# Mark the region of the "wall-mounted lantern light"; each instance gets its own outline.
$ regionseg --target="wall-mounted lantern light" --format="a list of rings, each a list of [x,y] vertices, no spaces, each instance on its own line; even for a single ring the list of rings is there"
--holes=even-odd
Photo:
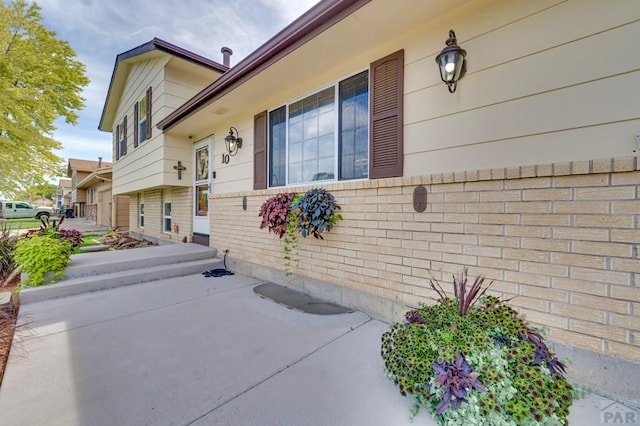
[[[449,30],[449,37],[446,41],[446,46],[437,56],[435,60],[439,66],[442,81],[446,83],[450,94],[455,92],[458,80],[464,76],[466,72],[466,51],[458,46],[455,34],[453,30]]]
[[[239,137],[234,136],[238,134],[238,130],[234,127],[230,127],[229,135],[225,136],[225,144],[227,152],[229,156],[233,156],[237,154],[239,148],[241,148],[243,140]],[[235,135],[233,134],[235,130]]]

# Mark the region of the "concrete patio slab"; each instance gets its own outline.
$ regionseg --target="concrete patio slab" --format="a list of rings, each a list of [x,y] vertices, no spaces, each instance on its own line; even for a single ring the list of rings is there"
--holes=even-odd
[[[21,307],[19,322],[28,324],[33,332],[13,349],[0,391],[1,423],[11,425],[337,425],[408,425],[410,401],[400,395],[393,383],[385,378],[380,354],[380,336],[389,326],[360,312],[336,315],[316,315],[300,312],[259,297],[252,289],[262,282],[242,275],[207,278],[199,274],[34,303]],[[570,419],[572,425],[598,425],[606,413],[636,412],[597,395],[574,403]],[[412,424],[433,426],[435,422],[422,410]]]

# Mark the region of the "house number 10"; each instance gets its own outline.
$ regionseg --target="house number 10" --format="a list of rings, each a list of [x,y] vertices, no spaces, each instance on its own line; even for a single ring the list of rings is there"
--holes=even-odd
[[[223,153],[222,156],[222,164],[229,164],[230,160],[230,156],[229,154]]]

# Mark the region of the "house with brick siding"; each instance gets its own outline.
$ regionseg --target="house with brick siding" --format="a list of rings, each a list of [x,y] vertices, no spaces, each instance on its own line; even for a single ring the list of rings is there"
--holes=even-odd
[[[222,48],[224,64],[218,63],[160,39],[154,39],[117,56],[98,129],[113,134],[113,150],[112,197],[127,200],[127,212],[122,212],[122,205],[114,214],[128,217],[128,223],[119,225],[138,237],[157,242],[170,242],[193,241],[208,244],[208,195],[211,178],[208,167],[210,153],[202,149],[198,151],[200,162],[197,175],[194,153],[194,139],[174,137],[158,130],[155,125],[229,69],[231,49]],[[199,193],[194,196],[194,181],[197,177]]]
[[[202,149],[211,160],[212,182],[192,182],[195,203],[208,201],[208,243],[219,250],[228,250],[229,264],[238,272],[292,286],[314,295],[363,310],[378,319],[397,320],[410,307],[434,301],[429,279],[447,283],[466,266],[471,276],[483,275],[494,281],[491,292],[506,297],[528,321],[545,330],[559,356],[572,358],[571,377],[612,396],[640,402],[640,260],[639,256],[640,124],[637,90],[640,85],[640,56],[634,54],[640,35],[640,3],[636,1],[556,0],[517,2],[506,0],[453,0],[446,2],[415,0],[324,0],[174,110],[154,119],[154,132],[176,145],[189,146],[195,163]],[[323,187],[335,196],[344,218],[322,240],[300,239],[292,277],[284,273],[283,241],[259,227],[258,211],[265,199],[282,192],[302,192],[314,187]],[[443,83],[435,59],[453,28],[459,46],[466,50],[467,71],[452,94]],[[241,148],[232,154],[224,142],[229,133],[244,140]],[[162,191],[143,196],[160,201]]]

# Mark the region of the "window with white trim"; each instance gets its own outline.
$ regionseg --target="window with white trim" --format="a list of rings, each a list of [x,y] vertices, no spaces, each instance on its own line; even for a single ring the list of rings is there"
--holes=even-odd
[[[146,95],[138,103],[138,120],[137,127],[138,125],[139,144],[146,140],[147,134],[147,106]]]
[[[270,111],[268,128],[269,138],[268,166],[269,186],[274,187],[320,181],[363,179],[368,177],[369,163],[369,71],[364,71],[304,98]]]
[[[152,129],[151,128],[151,115],[152,89],[150,86],[146,91],[144,96],[134,105],[134,147],[138,147],[138,145],[151,138]]]
[[[172,231],[172,224],[171,207],[172,205],[170,201],[165,201],[163,204],[163,232],[166,233],[171,233]]]
[[[139,194],[138,199],[138,223],[140,228],[144,228],[145,217],[144,206],[144,196]]]
[[[116,160],[126,155],[127,151],[127,119],[126,115],[123,119],[122,123],[116,126]]]

